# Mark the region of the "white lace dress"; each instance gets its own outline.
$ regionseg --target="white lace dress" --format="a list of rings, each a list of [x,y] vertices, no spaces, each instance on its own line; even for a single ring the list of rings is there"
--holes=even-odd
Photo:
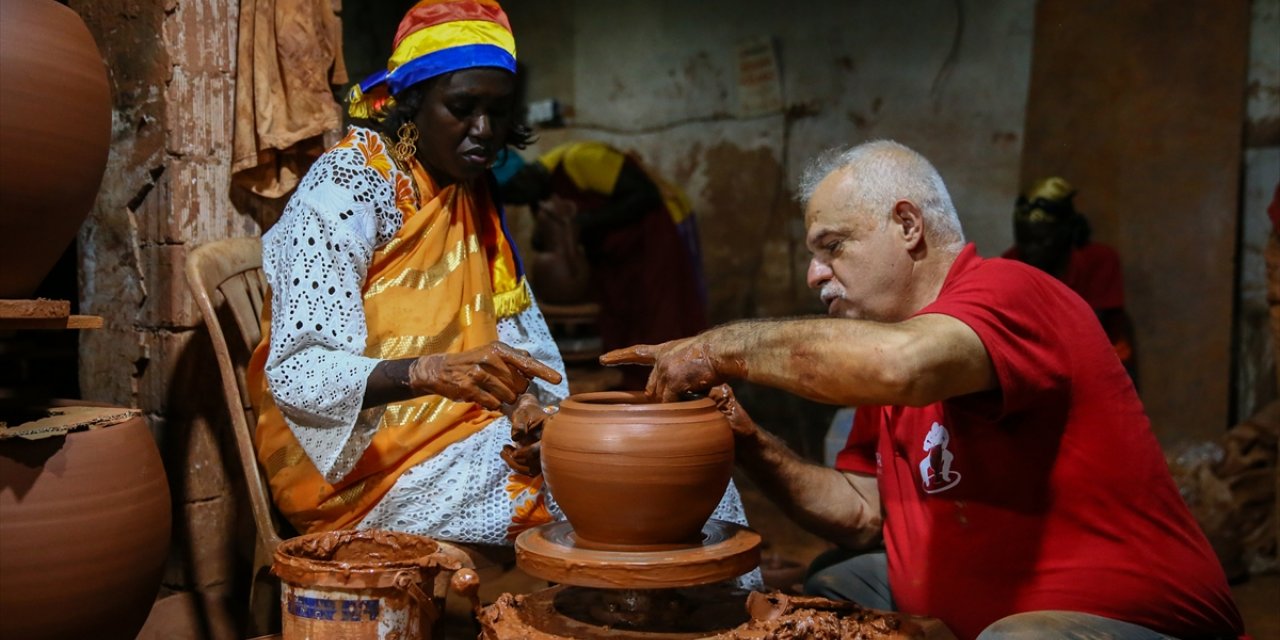
[[[368,375],[379,360],[362,355],[367,335],[361,292],[374,251],[394,238],[402,222],[391,183],[366,165],[364,156],[353,146],[338,147],[321,156],[303,180],[278,223],[263,237],[265,274],[272,290],[271,349],[264,369],[269,388],[292,433],[326,481],[337,482],[350,472],[376,431],[382,409],[361,410]],[[505,416],[404,473],[358,526],[406,531],[452,541],[510,545],[507,534],[513,513],[513,501],[504,488],[510,471],[500,457],[501,447],[510,442],[510,423]],[[536,302],[518,315],[501,318],[496,325],[499,339],[564,373],[563,361]],[[736,488],[731,485],[714,517],[745,524],[745,517]],[[536,379],[530,389],[544,404],[555,404],[567,396],[567,380],[555,386]],[[554,518],[564,517],[552,498],[546,502]],[[378,134],[354,128],[355,135],[366,140]]]

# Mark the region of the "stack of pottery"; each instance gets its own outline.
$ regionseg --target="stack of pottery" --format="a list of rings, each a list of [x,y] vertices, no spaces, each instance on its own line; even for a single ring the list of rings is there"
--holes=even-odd
[[[542,444],[542,465],[548,487],[573,527],[577,545],[586,548],[636,550],[697,545],[702,539],[702,530],[726,490],[733,468],[733,437],[729,425],[712,400],[706,398],[672,403],[654,402],[635,392],[601,392],[575,395],[564,401],[545,427]]]
[[[133,640],[144,622],[157,593],[169,545],[171,497],[157,446],[147,424],[131,410],[114,410],[122,417],[113,422],[95,418],[91,429],[80,423],[39,438],[15,437],[0,440],[0,639],[84,638]],[[0,0],[0,260],[0,299],[30,297],[75,236],[96,197],[107,159],[111,130],[111,102],[105,65],[88,28],[73,10],[54,0]],[[0,420],[18,424],[8,412]],[[42,404],[28,398],[21,404]]]

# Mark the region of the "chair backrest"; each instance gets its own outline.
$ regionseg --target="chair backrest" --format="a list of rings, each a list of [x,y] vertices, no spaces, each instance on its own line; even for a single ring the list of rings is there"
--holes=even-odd
[[[257,421],[246,383],[246,370],[251,354],[261,339],[260,321],[265,292],[267,287],[262,270],[262,247],[260,238],[234,238],[205,244],[190,252],[185,267],[187,280],[204,320],[213,345],[237,449],[258,533],[258,543],[270,554],[281,539],[268,488],[257,462],[252,433]]]

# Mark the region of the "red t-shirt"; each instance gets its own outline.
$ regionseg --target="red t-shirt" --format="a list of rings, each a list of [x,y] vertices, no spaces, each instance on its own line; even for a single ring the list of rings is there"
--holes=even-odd
[[[1124,295],[1121,263],[1118,253],[1109,246],[1093,242],[1080,247],[1073,248],[1062,281],[1071,289],[1080,295],[1095,311],[1101,311],[1124,308]],[[1016,246],[1005,251],[1002,257],[1017,260],[1019,254]]]
[[[918,314],[943,313],[969,325],[984,343],[998,378],[1000,389],[954,398],[923,407],[865,406],[858,409],[850,439],[835,463],[839,470],[877,475],[883,509],[890,586],[899,611],[941,618],[960,638],[973,638],[994,621],[1014,613],[1037,610],[1072,610],[1127,621],[1183,638],[1212,634],[1239,635],[1243,626],[1217,558],[1179,495],[1134,387],[1091,309],[1059,281],[1021,262],[980,258],[969,244],[951,268],[937,299]]]

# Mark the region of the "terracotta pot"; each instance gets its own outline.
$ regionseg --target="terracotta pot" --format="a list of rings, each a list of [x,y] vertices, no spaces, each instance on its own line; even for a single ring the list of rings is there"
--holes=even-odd
[[[729,425],[710,399],[670,403],[651,403],[642,394],[630,392],[601,392],[575,395],[564,401],[544,429],[541,464],[551,493],[569,519],[580,546],[602,548],[692,544],[701,540],[701,529],[722,498],[733,468],[733,438]]]
[[[0,441],[0,638],[45,639],[62,638],[133,639],[144,623],[159,587],[170,541],[170,494],[159,451],[148,427],[140,417],[110,426],[32,441],[14,438]]]
[[[2,0],[3,18],[0,22],[0,78],[4,79],[0,97],[0,298],[29,298],[74,237],[93,204],[105,168],[111,132],[111,102],[105,65],[90,33],[76,12],[53,0]]]

